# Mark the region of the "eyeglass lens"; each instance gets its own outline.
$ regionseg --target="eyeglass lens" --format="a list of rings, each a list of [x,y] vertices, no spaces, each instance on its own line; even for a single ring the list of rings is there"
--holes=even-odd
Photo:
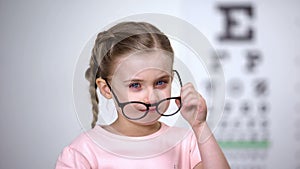
[[[174,97],[172,98],[167,98],[160,101],[157,104],[153,105],[150,106],[141,102],[130,102],[124,105],[122,109],[123,113],[127,118],[132,119],[140,119],[146,116],[148,112],[149,113],[158,113],[163,116],[170,116],[175,114],[180,110],[181,106],[181,102],[180,97]],[[179,106],[176,104],[179,103]]]

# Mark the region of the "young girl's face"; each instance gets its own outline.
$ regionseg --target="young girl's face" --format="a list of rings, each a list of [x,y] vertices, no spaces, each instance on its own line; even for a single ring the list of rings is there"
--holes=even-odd
[[[118,59],[111,78],[111,82],[112,89],[115,93],[118,99],[121,103],[133,101],[137,101],[142,102],[148,104],[153,104],[158,102],[163,99],[167,98],[171,96],[172,68],[172,57],[165,52],[161,51],[145,51],[127,55]],[[149,107],[149,111],[146,116],[140,119],[134,121],[138,123],[149,124],[156,122],[160,118],[160,114],[157,111],[156,106],[151,106],[153,107]],[[127,115],[131,116],[135,116],[139,113],[142,113],[146,111],[144,106],[139,104],[132,104],[132,106],[125,109]],[[158,108],[161,112],[165,111],[168,105],[166,104]],[[123,116],[122,111],[117,105],[118,114]]]

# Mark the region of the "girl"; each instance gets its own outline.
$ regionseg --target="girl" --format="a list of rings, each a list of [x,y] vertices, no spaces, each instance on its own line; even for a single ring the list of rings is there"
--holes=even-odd
[[[142,22],[122,22],[105,31],[99,33],[95,42],[89,67],[86,72],[86,77],[90,83],[89,91],[91,96],[93,115],[92,130],[82,134],[70,145],[65,148],[59,157],[56,165],[56,169],[71,168],[131,168],[138,169],[142,168],[151,169],[155,168],[170,169],[178,168],[183,169],[191,168],[202,169],[227,169],[229,166],[221,150],[206,123],[207,108],[205,101],[195,89],[192,84],[188,83],[181,87],[180,97],[171,97],[171,84],[175,75],[179,76],[178,72],[173,67],[174,53],[168,38],[159,30],[151,24]],[[114,99],[118,116],[112,124],[101,126],[96,124],[98,117],[98,97],[96,91],[97,87],[105,99]],[[183,129],[168,126],[158,120],[162,116],[170,116],[176,114],[179,110],[184,119],[188,122],[193,130],[188,132],[182,139],[178,138]],[[121,153],[133,154],[142,158],[132,158],[116,153],[112,150],[117,150]],[[176,103],[177,107],[173,110],[168,110],[171,103]],[[146,144],[150,139],[155,140],[153,145]],[[169,137],[169,139],[157,139],[161,136]],[[174,145],[173,139],[180,140]],[[156,154],[149,155],[148,151],[152,151]],[[167,131],[176,131],[170,135]]]

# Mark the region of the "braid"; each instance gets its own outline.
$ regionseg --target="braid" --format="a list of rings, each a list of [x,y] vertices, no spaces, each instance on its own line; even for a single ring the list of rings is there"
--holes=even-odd
[[[98,119],[99,109],[98,107],[99,101],[96,90],[97,88],[97,84],[96,86],[95,80],[97,76],[97,70],[98,64],[97,66],[96,60],[92,59],[90,61],[90,66],[87,70],[85,75],[86,79],[90,82],[89,89],[89,90],[92,106],[93,120],[91,124],[91,127],[94,128]],[[95,58],[94,53],[92,54],[92,58]]]
[[[93,120],[91,124],[91,127],[94,128],[98,119],[99,110],[98,108],[98,104],[99,102],[98,97],[96,91],[96,87],[95,87],[91,85],[90,84],[89,93],[90,91],[92,106]]]
[[[107,53],[107,48],[105,48],[105,44],[102,42],[107,41],[113,38],[112,34],[106,31],[104,31],[99,33],[95,41],[95,45],[92,51],[92,55],[90,61],[90,66],[87,70],[85,75],[86,79],[90,82],[89,89],[90,96],[92,105],[92,109],[93,119],[91,125],[92,128],[94,128],[98,120],[99,109],[98,107],[99,101],[98,96],[96,91],[97,87],[97,85],[95,81],[99,76],[100,78],[100,65],[101,61],[97,61],[103,59],[106,60],[105,55],[102,53]],[[100,59],[99,58],[100,55]]]

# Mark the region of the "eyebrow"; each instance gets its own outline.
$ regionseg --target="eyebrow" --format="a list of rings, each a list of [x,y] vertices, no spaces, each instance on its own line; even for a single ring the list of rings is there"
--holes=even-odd
[[[143,82],[145,80],[137,79],[130,79],[128,80],[122,81],[126,83],[131,82]]]
[[[145,80],[139,79],[129,79],[124,81],[122,81],[126,83],[131,82],[142,82]],[[170,75],[163,75],[157,78],[156,79],[156,80],[160,79],[169,78],[172,76]]]

